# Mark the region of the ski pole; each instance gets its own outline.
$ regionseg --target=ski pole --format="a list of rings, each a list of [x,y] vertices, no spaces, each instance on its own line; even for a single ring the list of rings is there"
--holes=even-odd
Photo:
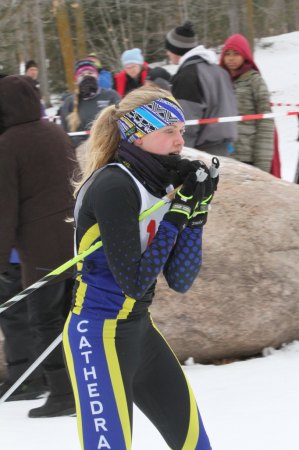
[[[34,292],[41,287],[45,285],[58,276],[74,265],[79,261],[83,260],[87,256],[94,252],[102,246],[102,242],[100,241],[92,245],[88,249],[64,263],[45,276],[28,287],[5,302],[0,306],[0,314],[7,310],[10,307],[14,305]],[[171,201],[179,187],[169,193],[156,203],[152,207],[140,214],[139,221],[141,221],[152,213],[160,208],[165,204]],[[218,163],[217,170],[219,166],[219,160],[216,158],[212,158],[212,166],[215,165],[215,159]],[[212,178],[214,176],[211,174]]]
[[[4,303],[0,307],[0,314],[32,293],[49,282],[75,264],[96,250],[101,247],[102,243],[98,242],[93,244],[90,248],[61,265],[48,274],[25,289]]]
[[[102,246],[102,242],[100,241],[92,246],[86,251],[65,263],[46,276],[29,287],[3,304],[0,309],[0,313],[21,300],[37,289],[44,285],[55,276],[61,273],[75,263]],[[20,377],[5,393],[0,399],[0,405],[10,396],[47,357],[59,344],[62,340],[62,334],[60,334]],[[140,214],[139,218],[140,222],[142,220],[161,207],[171,199],[175,191],[173,191],[152,206],[152,207]]]
[[[62,340],[62,332],[34,362],[21,376],[6,392],[0,399],[0,405],[11,395],[46,358],[59,344]],[[92,246],[86,251],[59,267],[38,282],[37,282],[30,286],[27,290],[33,288],[33,286],[39,284],[34,290],[40,287],[46,283],[41,284],[42,281],[54,272],[57,272],[60,268],[64,267],[64,271],[65,269],[76,263],[75,262],[71,263],[75,258],[78,261],[82,259],[86,256],[102,246],[102,242],[98,242]],[[166,203],[172,200],[176,192],[179,188],[179,187],[168,194],[159,201],[155,203],[152,207],[142,213],[139,217],[139,221],[141,221],[155,211],[161,207]],[[212,167],[216,169],[216,173],[211,173],[211,177],[213,178],[219,175],[219,171],[218,169],[220,164],[218,158],[212,158],[212,164],[210,171]],[[3,303],[2,308],[13,300],[26,292],[26,288],[22,293],[14,297],[4,304]],[[14,302],[15,303],[25,297],[24,295]],[[4,310],[13,305],[9,304]],[[28,292],[25,296],[30,294]]]
[[[0,308],[0,313],[4,311],[11,306],[24,298],[34,291],[47,283],[51,279],[64,271],[103,245],[101,241],[90,247],[87,251],[83,252],[62,265],[49,274],[3,304]],[[0,405],[11,395],[46,358],[59,344],[62,340],[62,334],[60,334],[20,377],[8,390],[0,399]],[[174,190],[168,194],[159,201],[155,203],[152,207],[140,214],[139,221],[141,221],[155,211],[171,200],[177,190]]]
[[[217,188],[218,181],[219,175],[219,171],[220,163],[218,158],[217,157],[213,157],[212,159],[212,163],[209,169],[210,175],[214,183],[214,189],[216,192]]]
[[[62,340],[62,334],[60,334],[47,348],[32,364],[21,376],[4,394],[0,399],[0,405],[24,382],[27,378],[46,358],[59,344]]]
[[[38,289],[48,283],[56,277],[74,265],[79,261],[83,260],[84,258],[98,249],[102,246],[102,242],[100,241],[92,245],[86,250],[58,267],[48,274],[8,300],[0,306],[0,314],[7,310],[10,307],[14,305],[31,294]],[[153,212],[160,208],[171,200],[176,191],[176,189],[165,196],[150,208],[142,213],[139,217],[139,221],[140,221],[149,216]]]

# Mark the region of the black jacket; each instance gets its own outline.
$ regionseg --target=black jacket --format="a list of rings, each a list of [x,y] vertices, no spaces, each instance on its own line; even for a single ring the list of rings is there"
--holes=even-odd
[[[212,61],[210,55],[211,51],[207,50],[202,46],[198,46],[187,53],[182,57],[177,74],[173,77],[172,91],[173,95],[180,103],[184,111],[186,120],[208,118],[231,116],[237,116],[237,111],[236,102],[230,78],[226,71]],[[186,132],[184,136],[186,146],[196,148],[211,144],[218,144],[235,140],[237,136],[237,128],[235,123],[229,122],[227,123],[218,123],[203,125],[194,125],[186,127]]]
[[[59,126],[40,118],[40,98],[29,77],[21,76],[9,76],[0,80],[0,119],[2,131],[0,138],[0,274],[9,268],[9,258],[12,247],[17,248],[21,261],[24,288],[29,285],[72,257],[73,253],[73,226],[65,221],[68,216],[72,216],[73,200],[70,180],[76,167],[74,151],[67,135]],[[64,277],[70,277],[69,273]]]

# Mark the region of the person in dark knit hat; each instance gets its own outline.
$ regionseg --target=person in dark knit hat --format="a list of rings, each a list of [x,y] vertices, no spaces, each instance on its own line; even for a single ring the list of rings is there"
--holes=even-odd
[[[206,48],[202,45],[198,45],[199,41],[194,31],[192,22],[187,21],[182,25],[167,32],[165,45],[168,57],[171,63],[180,65],[172,81],[172,93],[182,106],[187,120],[213,117],[236,116],[237,112],[235,97],[229,77],[225,70],[218,66],[215,52]],[[234,122],[212,124],[187,126],[184,137],[186,146],[202,150],[215,155],[228,156],[233,148],[233,142],[237,137],[237,129]]]
[[[175,54],[179,56],[183,56],[187,52],[195,47],[199,44],[198,39],[193,30],[193,26],[190,21],[186,21],[183,25],[171,30],[167,33],[166,40],[166,49]]]
[[[118,103],[120,98],[116,91],[112,89],[106,89],[98,87],[98,75],[99,63],[97,59],[92,56],[89,56],[76,62],[74,69],[74,73],[76,86],[74,94],[68,95],[65,99],[60,111],[61,117],[61,126],[68,132],[85,131],[89,130],[96,115],[106,107],[110,105]],[[76,136],[72,137],[73,145],[77,147],[88,138],[88,134],[83,136]]]
[[[29,77],[33,80],[35,88],[37,89],[40,97],[41,103],[41,117],[46,117],[46,111],[42,97],[42,93],[40,89],[40,84],[38,78],[39,71],[38,66],[38,64],[37,64],[33,59],[29,60],[25,63],[25,75]]]
[[[28,60],[25,64],[25,75],[29,76],[30,77],[34,80],[37,80],[39,71],[38,72],[38,67],[37,63],[33,60]]]

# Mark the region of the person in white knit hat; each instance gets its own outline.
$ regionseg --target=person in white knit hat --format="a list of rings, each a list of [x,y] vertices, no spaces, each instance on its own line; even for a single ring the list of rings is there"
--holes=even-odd
[[[114,88],[118,93],[122,97],[131,91],[143,85],[148,74],[149,69],[147,62],[145,62],[140,48],[135,48],[124,51],[121,56],[121,62],[124,70],[115,75],[114,80]]]

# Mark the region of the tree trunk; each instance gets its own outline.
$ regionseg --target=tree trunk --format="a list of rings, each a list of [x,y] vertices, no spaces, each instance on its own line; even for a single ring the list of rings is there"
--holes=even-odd
[[[230,32],[231,35],[240,32],[240,27],[239,16],[240,12],[238,6],[238,1],[234,0],[230,0],[229,3],[227,14],[229,20],[229,24]]]
[[[39,77],[41,86],[41,90],[44,102],[46,107],[50,107],[50,101],[48,81],[47,70],[47,64],[45,48],[45,42],[42,22],[40,8],[40,0],[35,0],[34,8],[35,10],[35,20],[37,33],[39,61]]]
[[[64,0],[53,0],[53,5],[54,13],[56,20],[57,28],[63,60],[66,78],[69,91],[72,92],[74,89],[74,78],[73,69],[75,61],[72,40],[68,14],[65,4]]]
[[[75,11],[76,24],[77,42],[77,59],[81,59],[87,56],[86,41],[85,31],[84,14],[82,8],[81,2],[82,1],[78,0],[73,4],[73,7]]]
[[[246,5],[247,25],[247,37],[249,42],[252,49],[253,52],[254,50],[254,33],[253,14],[253,5],[252,0],[246,0]]]

